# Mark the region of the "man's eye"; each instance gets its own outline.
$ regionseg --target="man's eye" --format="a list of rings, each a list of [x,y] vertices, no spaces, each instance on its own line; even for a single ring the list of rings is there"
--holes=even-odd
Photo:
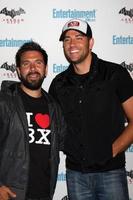
[[[41,65],[44,63],[41,61],[36,61],[36,64]]]
[[[78,36],[77,39],[81,39],[82,41],[83,37],[82,36]]]
[[[30,62],[24,62],[23,61],[22,66],[29,66],[30,64]]]
[[[64,42],[66,42],[70,41],[70,38],[66,38],[65,37]]]

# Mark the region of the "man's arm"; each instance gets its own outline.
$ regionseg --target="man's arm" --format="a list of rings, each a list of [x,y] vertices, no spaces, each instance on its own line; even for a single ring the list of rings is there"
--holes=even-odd
[[[113,153],[113,157],[115,157],[115,156],[123,151],[125,151],[133,142],[133,96],[131,97],[123,103],[122,102],[122,106],[128,121],[128,125],[127,125],[122,133],[114,142],[112,148]]]
[[[6,94],[5,96],[4,94],[0,92],[0,114],[1,112],[0,117],[0,163],[2,162],[1,160],[1,156],[4,149],[4,145],[6,141],[5,140],[6,137],[7,139],[8,131],[3,131],[4,127],[6,126],[8,127],[7,123],[9,118],[8,117],[6,106],[7,106],[5,98],[6,98]],[[16,196],[16,194],[12,191],[11,190],[11,189],[3,184],[1,180],[0,181],[0,200],[9,200],[11,198],[15,198]],[[5,115],[2,113],[6,113]],[[1,170],[0,173],[2,173]]]

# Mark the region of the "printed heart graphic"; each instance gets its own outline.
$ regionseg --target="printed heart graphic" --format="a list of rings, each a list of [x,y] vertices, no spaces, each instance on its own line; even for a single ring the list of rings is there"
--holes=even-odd
[[[35,120],[38,125],[42,128],[46,128],[49,127],[50,121],[49,115],[47,114],[43,114],[39,113],[35,115]]]

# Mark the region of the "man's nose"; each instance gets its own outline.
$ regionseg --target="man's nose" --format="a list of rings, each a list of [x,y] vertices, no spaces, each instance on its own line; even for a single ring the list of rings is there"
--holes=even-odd
[[[72,46],[76,44],[76,40],[75,39],[71,39],[70,44]]]
[[[36,68],[36,64],[33,62],[31,62],[30,65],[30,70],[34,71]]]

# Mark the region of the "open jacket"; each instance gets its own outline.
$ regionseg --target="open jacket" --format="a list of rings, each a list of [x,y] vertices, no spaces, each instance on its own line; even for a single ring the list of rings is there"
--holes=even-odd
[[[24,200],[26,192],[28,179],[29,165],[29,158],[30,160],[29,151],[29,135],[26,115],[21,98],[18,91],[18,87],[19,83],[14,82],[12,83],[9,81],[3,81],[0,94],[0,185],[4,185],[10,187],[17,195],[16,200]],[[57,177],[59,160],[59,150],[63,150],[63,140],[66,129],[66,127],[62,117],[60,108],[55,102],[51,96],[47,94],[43,89],[42,91],[44,94],[48,101],[49,113],[51,117],[51,159],[50,157],[51,163],[51,175],[50,190],[51,200],[54,193]]]

